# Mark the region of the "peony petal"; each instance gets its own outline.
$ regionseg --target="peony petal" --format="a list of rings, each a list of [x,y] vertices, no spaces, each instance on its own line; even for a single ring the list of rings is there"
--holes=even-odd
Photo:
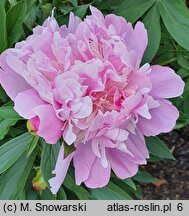
[[[120,178],[123,179],[128,178],[135,175],[136,174],[138,170],[138,166],[137,164],[132,162],[128,159],[127,154],[118,150],[113,150],[109,149],[108,152],[108,156],[111,166],[111,167],[116,175]]]
[[[110,165],[109,163],[107,168],[102,167],[101,159],[96,157],[95,161],[90,171],[90,173],[89,177],[85,182],[86,186],[90,188],[99,188],[103,187],[108,184],[110,178],[111,170]]]
[[[0,57],[0,67],[3,69],[0,69],[0,83],[5,90],[9,97],[13,100],[17,95],[19,93],[28,89],[31,89],[31,86],[18,74],[7,64],[6,59],[7,54],[5,51]]]
[[[180,77],[170,68],[168,67],[164,67],[156,65],[151,67],[152,71],[148,74],[148,78],[151,80],[152,84],[152,89],[150,94],[155,97],[162,98],[171,98],[176,97],[182,95],[184,88],[184,83]]]
[[[110,139],[115,141],[122,142],[126,140],[127,140],[128,136],[128,132],[125,130],[118,128],[112,128],[114,129],[109,129],[104,135]]]
[[[174,128],[176,124],[176,120],[178,119],[179,115],[179,113],[177,109],[173,106],[171,102],[161,99],[163,100],[158,100],[159,104],[160,102],[160,106],[156,108],[150,110],[150,113],[152,117],[150,120],[148,120],[142,117],[139,117],[139,122],[138,124],[142,133],[146,136],[155,136],[163,132],[165,133],[169,132]]]
[[[76,118],[80,119],[88,117],[92,112],[93,105],[92,102],[91,98],[88,96],[86,96],[86,97],[75,100],[75,104],[73,105],[72,105],[71,109],[73,113],[74,118]]]
[[[93,20],[97,26],[105,26],[105,20],[103,15],[101,11],[94,7],[90,5],[89,7],[92,15],[91,16],[87,16],[87,18],[91,18],[91,20]]]
[[[138,60],[138,68],[143,57],[143,55],[147,46],[148,40],[147,36],[147,32],[145,28],[143,23],[141,22],[137,22],[133,31],[132,30],[128,37],[126,37],[126,44],[129,51],[135,50]]]
[[[75,33],[79,24],[81,21],[81,19],[80,18],[76,16],[71,12],[69,16],[69,21],[68,28],[70,33]]]
[[[62,145],[59,152],[58,158],[57,160],[55,169],[53,173],[55,173],[56,176],[50,179],[49,182],[51,188],[51,192],[54,194],[56,194],[60,188],[65,178],[71,161],[74,153],[72,153],[69,155],[64,159],[64,149],[63,145]]]
[[[135,110],[136,113],[147,119],[151,119],[151,115],[149,111],[149,109],[146,103],[145,104],[141,106],[136,109]]]
[[[42,105],[38,106],[33,109],[34,113],[38,116],[40,121],[39,128],[37,132],[37,133],[39,136],[44,138],[47,143],[52,144],[56,144],[56,143],[60,137],[61,137],[62,133],[63,122],[59,120],[56,116],[53,108],[52,105],[49,105],[45,104],[47,105]]]
[[[71,122],[67,122],[63,130],[63,137],[65,141],[68,145],[70,145],[74,143],[76,139],[76,136],[74,132],[73,131],[73,126]]]
[[[129,77],[129,82],[127,86],[127,88],[132,88],[130,89],[134,88],[138,91],[144,88],[146,88],[151,89],[152,87],[151,80],[147,77],[145,73],[137,72],[132,72],[130,76]]]
[[[132,162],[139,164],[146,164],[146,158],[150,157],[149,156],[149,153],[147,148],[145,142],[143,135],[139,134],[138,130],[137,132],[136,130],[136,134],[131,134],[131,132],[128,139],[125,143],[126,147],[127,147],[128,151],[132,153],[133,157],[128,156],[129,160]]]
[[[93,152],[91,147],[91,143],[89,142],[84,143],[79,143],[77,144],[75,154],[73,159],[75,170],[75,174],[76,184],[79,185],[83,182],[88,179],[90,172],[92,166],[94,162],[96,157]]]
[[[29,89],[29,90],[24,91],[18,94],[15,99],[14,102],[15,103],[14,108],[19,114],[21,116],[27,119],[30,119],[36,116],[35,112],[33,111],[35,107],[39,106],[40,105],[46,104],[47,103],[40,98],[38,93],[33,89]]]

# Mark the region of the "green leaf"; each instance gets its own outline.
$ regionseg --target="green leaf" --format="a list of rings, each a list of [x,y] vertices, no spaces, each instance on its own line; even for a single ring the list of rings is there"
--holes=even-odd
[[[148,34],[148,45],[143,58],[143,63],[150,62],[154,57],[158,50],[160,44],[161,36],[160,19],[159,13],[158,10],[156,3],[148,12],[145,17],[144,16],[143,22],[147,30]]]
[[[188,78],[185,84],[185,86],[183,96],[184,100],[187,96],[188,98],[189,92],[189,78]]]
[[[59,9],[63,14],[64,15],[68,14],[72,9],[73,11],[74,6],[70,5],[63,5],[62,7],[61,5]],[[62,16],[62,15],[61,14],[61,16]]]
[[[20,1],[10,9],[7,13],[7,30],[8,40],[9,46],[11,46],[20,39],[21,35],[23,34],[23,30],[22,25],[26,16],[27,9],[27,5],[26,1],[22,0],[23,1]]]
[[[26,198],[24,199],[29,200],[38,200],[40,199],[39,194],[39,193],[36,189],[35,191],[32,185],[32,181],[36,173],[36,172],[33,168],[30,173],[26,183],[23,191],[25,192],[25,196]]]
[[[17,0],[8,0],[11,6],[11,7],[17,4]]]
[[[70,174],[68,172],[66,176],[66,177],[63,183],[64,186],[71,191],[73,191],[77,196],[80,200],[88,200],[91,196],[89,192],[84,188],[82,186],[78,186],[76,185],[74,180]]]
[[[74,14],[82,19],[85,15],[89,6],[89,4],[85,4],[83,5],[82,5],[75,7],[72,11]]]
[[[185,114],[183,114],[187,116],[185,117],[188,121],[189,117],[189,95],[187,95],[184,99],[184,105],[183,103],[184,111]],[[184,116],[183,117],[184,119]]]
[[[58,192],[57,195],[57,200],[67,200],[67,196],[63,188],[61,187]]]
[[[144,183],[150,183],[158,179],[154,177],[148,172],[146,171],[138,171],[138,172],[133,178],[134,180]]]
[[[136,191],[133,192],[135,197],[140,200],[142,200],[143,199],[142,190],[139,185],[136,185]]]
[[[158,162],[156,161],[160,161],[163,159],[159,157],[154,155],[150,154],[150,156],[147,160],[148,162],[153,163]]]
[[[111,10],[115,9],[114,10],[118,7],[119,7],[119,5],[124,1],[122,0],[115,0],[117,1],[113,0],[93,0],[93,5],[97,7],[98,9],[103,10],[103,9],[106,10]]]
[[[67,0],[75,7],[77,7],[78,3],[77,0]]]
[[[188,124],[189,124],[189,102],[187,101],[186,105],[184,100],[184,109],[185,113],[184,113],[180,111],[179,119],[177,121],[176,125],[174,129],[179,129],[187,125]],[[188,99],[189,101],[189,98]]]
[[[120,6],[116,8],[114,12],[117,16],[118,15],[125,17],[127,21],[130,21],[132,23],[136,22],[150,7],[154,4],[155,0],[125,0],[119,5]]]
[[[53,177],[52,172],[55,168],[55,166],[59,151],[60,147],[61,146],[57,143],[56,145],[47,144],[44,140],[43,142],[43,146],[41,158],[41,163],[40,165],[43,178],[48,186],[49,188],[50,186],[48,180]]]
[[[58,23],[60,26],[64,24],[67,24],[69,20],[69,18],[68,14],[64,15],[65,14],[61,15],[60,15],[56,17],[56,19]]]
[[[32,27],[33,27],[35,20],[36,22],[38,9],[37,7],[32,7],[29,11],[26,17],[25,16],[25,21],[24,22],[27,27],[30,31],[32,31]]]
[[[64,142],[64,158],[65,158],[77,149],[75,147],[74,145],[69,145]]]
[[[180,53],[177,57],[177,61],[179,65],[185,69],[189,70],[189,57],[187,56],[185,56],[181,54]]]
[[[1,107],[0,108],[0,116],[1,116],[6,119],[13,120],[19,120],[23,119],[22,117],[18,115],[18,113],[14,110],[12,106],[3,106]]]
[[[5,119],[0,116],[0,140],[2,140],[8,132],[11,126],[15,125],[17,121],[15,120],[13,120]]]
[[[180,68],[177,73],[177,74],[183,78],[185,78],[189,76],[189,70],[188,70],[184,68]]]
[[[2,1],[0,1],[0,53],[4,51],[6,47],[7,43],[7,39],[6,24],[6,14],[4,6],[4,2]]]
[[[32,137],[30,133],[26,133],[22,135],[11,140],[4,144],[0,147],[0,174],[2,173],[10,167],[20,156],[27,148],[30,142]]]
[[[52,192],[48,189],[50,188],[46,188],[43,192],[42,190],[41,200],[56,200],[56,196],[52,194]]]
[[[122,181],[133,189],[136,190],[136,185],[135,184],[131,178],[126,179],[122,180]]]
[[[50,3],[46,3],[48,4],[45,4],[41,6],[42,10],[43,17],[43,21],[49,16],[51,15],[52,8],[52,4]]]
[[[90,190],[92,195],[98,200],[132,200],[132,198],[123,190],[118,186],[111,182],[109,182],[109,183],[106,187],[99,189],[92,189]]]
[[[27,11],[31,11],[30,10],[37,1],[38,0],[26,0],[27,2]]]
[[[26,154],[28,158],[29,157],[36,147],[38,143],[39,139],[39,137],[35,135],[33,135],[33,136],[30,143],[29,144]]]
[[[3,175],[1,175],[0,180],[0,200],[13,200],[17,199],[23,190],[24,187],[28,178],[30,172],[32,168],[33,163],[35,159],[36,155],[37,152],[36,151],[28,158],[27,158],[24,152],[22,155]]]
[[[158,4],[159,11],[161,15],[163,21],[168,31],[177,43],[187,50],[189,50],[189,44],[188,40],[189,30],[189,15],[188,10],[185,5],[184,2],[176,0],[162,0],[157,2]]]
[[[174,158],[169,149],[164,142],[157,137],[146,137],[146,142],[148,149],[150,153],[157,156],[161,158],[171,159],[175,159]]]

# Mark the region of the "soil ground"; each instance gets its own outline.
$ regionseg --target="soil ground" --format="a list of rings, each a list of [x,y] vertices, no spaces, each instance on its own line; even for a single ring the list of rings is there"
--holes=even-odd
[[[169,147],[173,153],[173,154],[176,159],[175,161],[169,160],[164,161],[160,162],[156,162],[155,164],[149,164],[146,169],[155,177],[162,180],[162,184],[159,186],[155,186],[152,184],[142,184],[143,194],[143,199],[147,199],[158,200],[156,199],[165,200],[171,199],[174,200],[185,199],[189,200],[189,126],[179,131],[175,130],[168,134],[162,135],[161,138]]]

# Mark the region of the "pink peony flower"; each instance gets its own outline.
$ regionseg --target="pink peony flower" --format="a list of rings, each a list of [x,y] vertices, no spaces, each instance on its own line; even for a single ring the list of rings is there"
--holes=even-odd
[[[178,110],[166,99],[176,97],[183,93],[184,83],[178,75],[168,67],[144,65],[139,67],[147,44],[147,33],[142,23],[138,21],[134,28],[122,18],[112,14],[104,17],[101,12],[94,7],[90,7],[92,15],[88,16],[82,21],[71,13],[68,28],[64,25],[60,27],[52,16],[46,20],[43,26],[38,26],[33,30],[33,34],[24,41],[17,43],[15,48],[6,50],[0,57],[0,83],[14,102],[14,108],[19,114],[32,123],[37,134],[45,139],[47,143],[54,144],[62,137],[68,145],[75,145],[76,150],[64,158],[64,146],[62,144],[54,172],[55,176],[49,180],[52,192],[57,193],[66,175],[71,159],[74,163],[76,184],[79,185],[83,182],[90,188],[104,187],[110,179],[111,169],[121,180],[136,175],[139,164],[145,164],[148,157],[148,151],[145,143],[144,136],[155,136],[162,132],[168,132],[172,130],[179,115]]]

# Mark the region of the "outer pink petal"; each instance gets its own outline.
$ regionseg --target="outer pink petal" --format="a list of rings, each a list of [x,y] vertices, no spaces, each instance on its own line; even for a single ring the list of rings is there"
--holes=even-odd
[[[148,40],[147,36],[147,32],[145,28],[143,23],[141,22],[137,22],[133,31],[132,30],[127,39],[127,36],[126,39],[126,45],[129,51],[135,50],[133,51],[135,51],[138,58],[138,67],[142,59],[144,53],[147,46]]]
[[[49,181],[50,187],[51,185],[51,190],[53,194],[56,194],[61,186],[64,180],[72,158],[73,157],[73,153],[69,155],[64,159],[64,149],[63,145],[62,145],[59,152],[58,158],[56,164],[55,170],[53,172],[56,176],[50,179]]]
[[[38,93],[33,89],[29,89],[29,90],[24,91],[18,94],[16,97],[14,101],[15,105],[14,108],[19,114],[21,116],[27,119],[30,119],[36,116],[35,112],[33,111],[35,107],[41,105],[46,104],[46,102],[45,102],[40,98]]]
[[[63,137],[65,141],[68,145],[70,145],[74,143],[77,137],[76,136],[74,132],[73,131],[73,126],[71,122],[67,122],[63,130]]]
[[[50,105],[41,105],[36,107],[35,107],[34,111],[37,116],[39,117],[40,121],[39,127],[37,133],[39,136],[44,138],[46,142],[51,144],[55,144],[61,136],[62,134],[62,132],[63,122],[58,119],[55,114],[53,107]]]
[[[89,177],[85,182],[86,186],[90,188],[99,188],[103,187],[108,184],[110,178],[111,170],[109,163],[107,168],[104,168],[101,163],[101,159],[100,159],[96,157],[95,161],[91,169]]]
[[[136,174],[138,170],[138,166],[137,164],[132,162],[128,159],[127,154],[118,150],[112,149],[114,150],[108,150],[108,156],[111,166],[111,167],[116,175],[120,178],[123,179],[128,178],[135,175]]]
[[[103,15],[101,11],[96,8],[92,6],[89,7],[92,15],[91,16],[87,16],[87,18],[89,18],[93,19],[96,25],[99,26],[105,26],[105,20]]]
[[[150,79],[152,83],[152,90],[150,94],[155,97],[162,98],[171,98],[179,96],[183,93],[184,87],[184,83],[180,77],[170,68],[168,67],[164,67],[156,65],[151,67],[152,71],[147,75]]]
[[[142,117],[139,117],[139,122],[138,124],[142,133],[146,136],[155,136],[163,132],[165,133],[169,132],[174,128],[176,124],[176,120],[178,119],[179,115],[179,113],[177,109],[172,104],[172,103],[166,100],[158,100],[158,101],[160,104],[160,106],[156,108],[150,110],[150,111],[152,118],[149,120],[146,119]]]
[[[140,135],[137,130],[135,134],[130,133],[128,140],[125,143],[127,148],[129,152],[131,152],[133,156],[129,155],[128,154],[128,159],[132,162],[139,164],[146,164],[146,160],[149,156],[148,149],[147,149],[143,135]]]
[[[127,23],[127,22],[123,17],[114,15],[115,14],[108,14],[105,18],[105,22],[107,27],[113,26],[116,30],[116,34],[119,36],[127,35],[130,34],[130,33],[133,29],[131,23]]]
[[[88,179],[91,168],[95,160],[95,156],[96,157],[92,150],[90,141],[84,144],[83,143],[79,143],[77,144],[77,148],[73,159],[75,170],[75,174],[76,184],[79,185],[83,182]]]
[[[3,69],[0,69],[0,83],[5,90],[9,97],[13,100],[17,95],[19,93],[26,90],[31,88],[31,86],[19,75],[7,64],[6,59],[5,59],[7,55],[5,51],[0,57],[0,67]]]
[[[69,22],[68,27],[70,33],[75,33],[79,24],[80,24],[81,20],[79,17],[75,16],[74,15],[71,11],[69,18]]]

